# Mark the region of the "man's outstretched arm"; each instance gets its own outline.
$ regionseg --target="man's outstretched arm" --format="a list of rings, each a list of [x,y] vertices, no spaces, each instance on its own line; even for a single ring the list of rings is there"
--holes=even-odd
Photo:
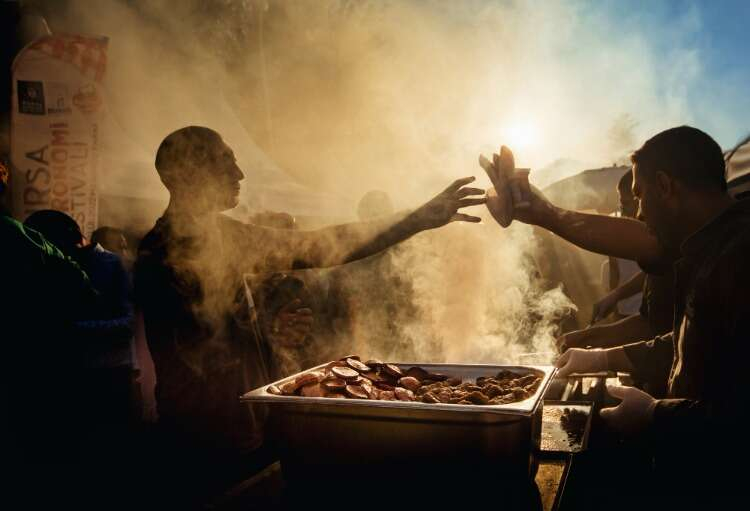
[[[272,250],[282,255],[283,265],[289,267],[293,264],[297,267],[324,267],[342,264],[364,258],[382,251],[422,231],[440,227],[454,221],[479,222],[480,218],[459,212],[460,208],[484,204],[485,198],[475,196],[485,194],[482,189],[466,187],[475,178],[469,177],[457,180],[434,198],[415,210],[410,212],[396,214],[379,220],[338,225],[312,231],[292,232],[265,229],[265,234],[271,238],[265,250]]]

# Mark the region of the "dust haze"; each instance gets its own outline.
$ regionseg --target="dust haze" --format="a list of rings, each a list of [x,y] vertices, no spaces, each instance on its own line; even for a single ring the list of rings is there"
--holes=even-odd
[[[163,136],[185,125],[205,125],[219,131],[235,152],[246,175],[242,195],[245,211],[276,210],[301,215],[315,211],[325,218],[353,221],[359,197],[371,189],[387,190],[398,209],[416,207],[460,176],[477,175],[480,188],[490,184],[476,163],[478,153],[491,154],[502,142],[514,148],[520,166],[536,169],[562,158],[603,166],[618,162],[650,132],[690,120],[684,83],[697,73],[696,57],[687,52],[668,69],[655,69],[655,55],[644,34],[618,32],[618,21],[586,10],[586,3],[566,2],[267,0],[107,1],[34,2],[44,8],[52,31],[108,35],[110,41],[107,87],[110,122],[107,132],[101,192],[167,201],[167,195],[153,168],[153,156]],[[530,227],[516,224],[503,231],[488,217],[481,226],[456,224],[418,235],[392,254],[392,270],[409,281],[408,302],[413,314],[398,325],[419,360],[490,362],[516,359],[519,353],[551,351],[557,322],[575,308],[558,287],[537,276],[533,259],[538,255]],[[407,356],[381,348],[372,340],[370,356]]]

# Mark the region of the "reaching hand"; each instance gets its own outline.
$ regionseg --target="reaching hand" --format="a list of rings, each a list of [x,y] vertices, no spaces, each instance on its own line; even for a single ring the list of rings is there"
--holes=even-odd
[[[556,340],[556,345],[560,353],[563,353],[569,349],[585,347],[588,336],[587,330],[579,330],[577,331],[569,332],[560,336]]]
[[[657,401],[650,395],[634,387],[618,386],[608,386],[606,386],[610,395],[623,401],[616,406],[602,409],[600,415],[610,428],[626,435],[635,435],[645,430],[652,421]]]
[[[442,192],[419,208],[412,215],[421,230],[436,228],[443,226],[453,221],[462,221],[476,223],[482,221],[479,217],[457,212],[462,208],[486,203],[485,197],[475,198],[469,196],[484,195],[484,190],[464,186],[474,181],[475,177],[468,177],[457,180]]]
[[[608,363],[606,350],[600,349],[587,349],[573,348],[568,350],[559,357],[555,364],[559,369],[557,373],[557,377],[565,377],[574,373],[584,373],[599,372],[608,370]]]
[[[606,317],[615,310],[617,303],[618,303],[614,296],[610,293],[605,296],[593,304],[592,317],[591,322],[592,324]]]
[[[283,347],[301,347],[312,330],[313,321],[313,317],[311,309],[301,307],[302,303],[300,299],[294,299],[279,310],[272,323],[272,330],[269,334],[272,342]]]

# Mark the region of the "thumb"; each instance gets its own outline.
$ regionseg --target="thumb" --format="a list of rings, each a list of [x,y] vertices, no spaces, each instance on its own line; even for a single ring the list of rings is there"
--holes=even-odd
[[[601,409],[599,413],[601,418],[605,420],[607,420],[611,418],[615,415],[617,408],[621,405],[617,405],[619,406],[605,408]]]
[[[629,394],[632,387],[613,385],[607,385],[607,390],[610,395],[618,399],[624,399]]]
[[[558,358],[555,362],[555,367],[560,368],[564,367],[567,363],[571,356],[572,351],[568,350],[559,357]]]

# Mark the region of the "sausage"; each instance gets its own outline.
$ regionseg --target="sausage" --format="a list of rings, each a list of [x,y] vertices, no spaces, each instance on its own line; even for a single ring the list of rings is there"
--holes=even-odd
[[[397,399],[404,401],[414,401],[415,399],[414,393],[410,390],[406,389],[402,387],[396,387],[394,392]]]
[[[298,387],[299,387],[313,383],[319,383],[322,378],[322,375],[315,372],[308,372],[300,375],[294,380]]]
[[[361,376],[368,379],[373,382],[377,382],[382,380],[381,379],[379,375],[378,375],[376,371],[371,370],[366,372],[361,373]]]
[[[385,364],[381,367],[386,373],[395,378],[400,378],[404,376],[403,371],[397,366],[393,364]]]
[[[332,374],[341,379],[348,380],[355,379],[359,377],[359,373],[355,370],[351,368],[347,367],[338,367],[338,366],[331,369]]]
[[[322,384],[328,392],[344,392],[346,387],[346,383],[344,379],[337,378],[325,380]]]
[[[328,394],[322,384],[318,383],[313,383],[302,387],[300,392],[302,396],[307,397],[324,397]]]
[[[358,360],[350,357],[345,360],[346,364],[351,368],[361,373],[370,371],[371,369],[370,367],[364,364]]]
[[[369,399],[369,395],[361,386],[355,385],[346,385],[346,392],[350,397],[358,399]]]
[[[281,390],[278,386],[274,385],[269,385],[266,389],[268,393],[275,395],[281,395],[283,394]]]
[[[398,380],[399,385],[407,389],[412,391],[416,391],[421,385],[418,379],[414,377],[409,376],[405,376]]]
[[[415,378],[420,381],[427,379],[429,374],[428,372],[420,367],[415,366],[410,368],[404,373],[406,376]]]
[[[468,394],[465,399],[475,404],[485,405],[489,402],[489,398],[484,394],[478,391],[473,391]]]
[[[391,401],[396,400],[395,393],[394,391],[384,390],[380,392],[380,397],[382,400],[386,400]]]
[[[372,384],[364,378],[362,382],[360,385],[363,390],[367,393],[368,398],[372,397],[372,393],[374,388]]]
[[[376,368],[381,366],[385,363],[377,359],[370,359],[365,362],[366,365],[372,368]]]
[[[438,403],[440,402],[432,393],[428,392],[423,395],[422,396],[422,401],[426,403]]]
[[[377,381],[379,382],[374,382],[374,385],[381,390],[386,391],[394,391],[395,387],[395,386],[383,381]]]
[[[361,360],[360,356],[351,354],[353,355],[347,355],[339,359],[340,361],[344,362],[347,360],[345,359],[350,359]]]
[[[291,380],[280,386],[280,388],[281,392],[285,395],[292,395],[296,392],[299,387],[295,380]]]

